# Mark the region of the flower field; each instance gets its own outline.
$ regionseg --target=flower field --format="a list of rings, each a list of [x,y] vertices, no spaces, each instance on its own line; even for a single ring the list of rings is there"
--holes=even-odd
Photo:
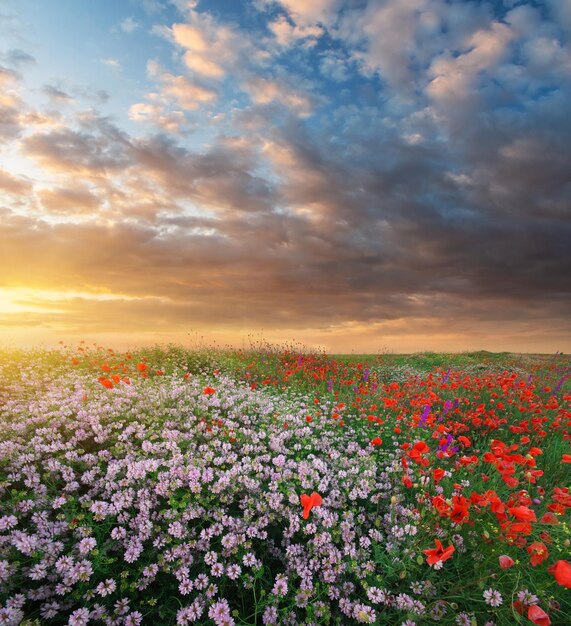
[[[503,626],[516,624],[571,625],[571,362],[561,354],[538,360],[491,355],[398,359],[389,356],[351,358],[264,347],[249,351],[188,351],[175,347],[121,353],[86,344],[49,352],[3,352],[0,365],[0,625],[254,625],[337,624]]]

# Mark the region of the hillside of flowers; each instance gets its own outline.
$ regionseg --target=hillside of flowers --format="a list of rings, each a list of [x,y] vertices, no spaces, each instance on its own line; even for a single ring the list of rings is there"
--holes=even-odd
[[[0,354],[0,626],[37,625],[306,625],[337,624],[493,626],[571,624],[571,361],[559,353],[542,360],[492,355],[419,355],[402,360],[388,356],[334,357],[289,348],[234,351],[189,351],[175,346],[125,352],[82,344],[51,351],[5,351]]]

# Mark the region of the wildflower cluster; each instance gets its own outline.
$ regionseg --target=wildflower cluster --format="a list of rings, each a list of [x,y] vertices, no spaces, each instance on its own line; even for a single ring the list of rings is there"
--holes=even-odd
[[[518,613],[537,624],[564,623],[570,615],[569,508],[569,394],[534,387],[508,372],[480,377],[436,370],[404,381],[381,381],[378,372],[361,364],[350,366],[310,355],[275,354],[263,379],[259,360],[242,375],[235,373],[251,355],[234,355],[191,371],[178,351],[172,361],[159,351],[149,356],[83,351],[55,362],[52,354],[37,354],[1,365],[0,450],[0,626],[27,623],[83,625],[195,624],[352,624],[510,623]]]

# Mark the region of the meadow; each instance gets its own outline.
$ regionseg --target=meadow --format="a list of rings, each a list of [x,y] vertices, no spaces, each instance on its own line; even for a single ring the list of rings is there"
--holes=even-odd
[[[176,346],[149,348],[126,353],[83,343],[51,351],[5,351],[0,354],[0,625],[254,625],[336,624],[502,626],[518,624],[571,625],[571,362],[569,356],[496,354],[332,355],[263,345],[247,350],[188,350]]]

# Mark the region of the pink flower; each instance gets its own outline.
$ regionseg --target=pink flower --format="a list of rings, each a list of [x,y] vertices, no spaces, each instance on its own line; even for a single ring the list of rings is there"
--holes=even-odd
[[[503,555],[499,556],[499,564],[501,568],[505,570],[508,569],[514,565],[515,561],[510,557],[506,555]]]

